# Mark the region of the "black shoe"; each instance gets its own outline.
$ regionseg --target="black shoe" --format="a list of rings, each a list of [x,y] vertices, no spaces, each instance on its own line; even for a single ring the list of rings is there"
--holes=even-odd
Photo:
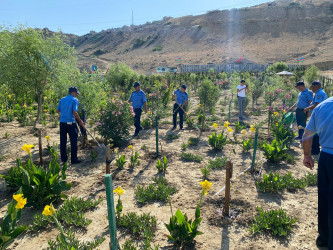
[[[181,131],[185,130],[183,129],[185,128],[180,128]]]
[[[72,165],[79,164],[83,161],[82,160],[78,160],[76,161],[71,163]]]
[[[138,133],[136,133],[133,135],[134,137],[138,136]]]
[[[328,242],[323,240],[319,235],[316,240],[316,243],[317,247],[328,247]]]
[[[172,129],[173,130],[177,129],[176,128],[175,125]]]

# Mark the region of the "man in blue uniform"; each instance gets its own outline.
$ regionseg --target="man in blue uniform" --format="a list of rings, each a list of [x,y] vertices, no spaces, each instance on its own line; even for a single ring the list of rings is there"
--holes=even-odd
[[[314,94],[315,92],[315,94],[314,98],[309,107],[308,107],[304,109],[304,113],[308,112],[309,110],[313,110],[316,106],[327,99],[327,95],[326,94],[321,87],[321,83],[318,81],[314,81],[313,83],[312,81],[311,89]],[[316,135],[313,137],[312,148],[312,155],[318,155],[320,152],[320,148],[319,137],[320,136]]]
[[[179,113],[180,123],[179,121],[180,126],[180,130],[183,130],[183,124],[184,108],[186,104],[188,101],[188,94],[186,93],[186,89],[187,87],[184,83],[181,87],[181,89],[176,89],[178,90],[174,91],[173,96],[176,95],[176,103],[174,104],[173,115],[173,128],[172,130],[176,129],[177,123],[177,113]]]
[[[79,93],[78,89],[75,87],[70,87],[68,92],[69,94],[61,99],[57,108],[57,113],[60,113],[60,147],[61,159],[62,163],[67,162],[67,152],[66,148],[67,140],[67,134],[69,134],[70,141],[71,147],[71,164],[77,164],[81,162],[77,157],[77,146],[78,132],[77,127],[75,123],[75,118],[83,128],[84,124],[80,118],[78,114],[78,110],[79,102],[77,98],[76,98]]]
[[[298,128],[299,126],[298,133],[298,137],[296,138],[301,140],[304,133],[304,128],[305,128],[308,115],[308,112],[304,112],[304,109],[308,107],[313,99],[313,93],[306,88],[304,82],[298,82],[295,86],[296,89],[300,92],[298,96],[298,101],[288,110],[293,110],[296,106],[296,120]],[[302,128],[299,127],[300,125]]]
[[[141,87],[139,82],[135,82],[134,85],[135,91],[133,91],[129,100],[129,102],[132,102],[132,106],[135,114],[134,120],[135,132],[134,136],[137,136],[138,134],[142,129],[141,125],[140,124],[140,120],[142,112],[142,108],[144,105],[145,111],[146,114],[147,112],[147,103],[146,94],[140,89]]]
[[[303,138],[303,142],[304,158],[303,162],[306,167],[313,169],[314,165],[314,161],[311,154],[312,135],[318,134],[320,139],[320,143],[322,147],[322,150],[319,157],[318,166],[318,229],[319,235],[316,242],[318,247],[329,247],[329,249],[333,249],[333,97],[332,97],[321,103],[315,108],[307,125],[305,131]]]

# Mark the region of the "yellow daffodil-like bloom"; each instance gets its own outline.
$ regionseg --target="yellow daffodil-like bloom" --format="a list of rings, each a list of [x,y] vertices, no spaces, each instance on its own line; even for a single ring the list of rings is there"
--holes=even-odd
[[[211,189],[212,185],[212,183],[211,183],[206,180],[205,181],[201,181],[200,184],[202,185],[202,189],[204,193],[204,195],[207,195],[208,191]]]
[[[25,144],[22,148],[22,150],[27,151],[29,155],[30,153],[31,155],[31,148],[35,147],[33,146],[35,145],[29,145]]]
[[[17,201],[18,201],[23,198],[23,194],[16,194],[18,195],[13,195],[13,199]]]
[[[216,130],[218,128],[218,124],[217,123],[213,123],[213,126]]]
[[[230,124],[227,120],[225,123],[224,121],[224,127],[228,128]]]
[[[129,145],[128,148],[131,149],[134,147],[131,145]]]
[[[151,113],[151,111],[146,112],[150,115]]]
[[[118,194],[119,196],[123,194],[124,192],[124,191],[120,186],[118,187],[114,190],[113,191],[113,192]]]
[[[202,107],[201,106],[200,102],[198,105],[198,108]]]
[[[275,115],[273,116],[276,116],[280,113],[277,112],[272,113]]]
[[[27,105],[25,103],[23,107],[26,108],[27,108]]]
[[[52,204],[52,202],[50,205],[46,205],[43,212],[41,213],[44,215],[48,216],[52,216],[56,211]]]
[[[12,111],[9,109],[8,112],[9,113]]]
[[[44,100],[47,100],[47,96],[44,96]]]
[[[115,148],[114,151],[116,153],[120,152],[119,151],[119,148]]]
[[[233,132],[232,128],[229,128],[228,126],[228,132],[231,132],[229,133]]]
[[[15,207],[17,209],[23,209],[27,202],[27,198],[24,198],[22,195],[20,198],[16,200],[17,199],[13,198],[17,201],[17,203]]]
[[[9,100],[12,96],[10,95],[8,95]]]
[[[241,129],[241,133],[244,135],[247,133],[246,130],[243,129],[242,131]]]
[[[284,114],[288,112],[287,111],[285,108],[283,111]]]
[[[104,91],[103,90],[102,95],[105,95],[107,93]]]
[[[191,144],[193,142],[190,141],[187,143]]]
[[[45,136],[45,137],[48,141],[50,138],[50,136]]]
[[[255,125],[251,125],[250,128],[251,131],[254,132],[255,132]]]
[[[44,109],[44,112],[47,113],[47,109]]]

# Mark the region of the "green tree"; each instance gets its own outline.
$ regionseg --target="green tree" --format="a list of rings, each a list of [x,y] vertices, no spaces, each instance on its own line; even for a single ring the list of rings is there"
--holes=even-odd
[[[318,69],[315,65],[310,65],[312,66],[307,69],[306,68],[305,75],[305,80],[307,84],[311,84],[313,81],[318,80],[319,76]]]
[[[273,72],[277,73],[283,71],[287,71],[289,70],[288,65],[284,62],[276,62],[276,63],[268,67],[267,70],[269,72]]]
[[[198,93],[201,106],[203,112],[202,127],[202,131],[204,128],[205,122],[205,118],[207,110],[213,110],[219,98],[220,93],[218,87],[213,85],[209,80],[204,80],[201,85]]]
[[[34,125],[35,128],[40,119],[42,104],[42,96],[44,92],[58,80],[57,75],[66,61],[74,59],[74,49],[64,43],[62,38],[62,34],[50,34],[30,28],[21,27],[10,30],[3,28],[0,31],[0,43],[2,44],[0,48],[0,69],[2,73],[0,76],[0,81],[5,82],[17,97],[23,97],[28,95],[32,96],[36,96],[38,104],[37,114]]]

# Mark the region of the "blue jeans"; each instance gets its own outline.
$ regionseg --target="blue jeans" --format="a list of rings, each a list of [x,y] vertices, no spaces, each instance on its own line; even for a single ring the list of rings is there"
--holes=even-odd
[[[304,109],[301,109],[297,108],[296,111],[296,120],[297,126],[302,126],[304,128],[306,127],[307,115],[307,113],[304,113]],[[302,137],[304,133],[304,129],[298,129],[298,135],[299,135],[298,137],[301,141],[302,139]]]
[[[69,134],[70,141],[71,147],[71,163],[73,163],[77,161],[78,160],[77,155],[77,148],[78,131],[75,123],[69,124],[62,122],[60,122],[60,145],[61,161],[66,163],[68,159],[67,154],[67,147],[66,149],[67,141],[67,134]]]
[[[333,155],[321,151],[318,166],[318,229],[320,237],[323,241],[328,242],[329,249],[333,249]]]
[[[243,115],[244,111],[246,102],[246,97],[239,97],[238,95],[239,114],[239,119],[242,120],[244,119],[244,113]]]

